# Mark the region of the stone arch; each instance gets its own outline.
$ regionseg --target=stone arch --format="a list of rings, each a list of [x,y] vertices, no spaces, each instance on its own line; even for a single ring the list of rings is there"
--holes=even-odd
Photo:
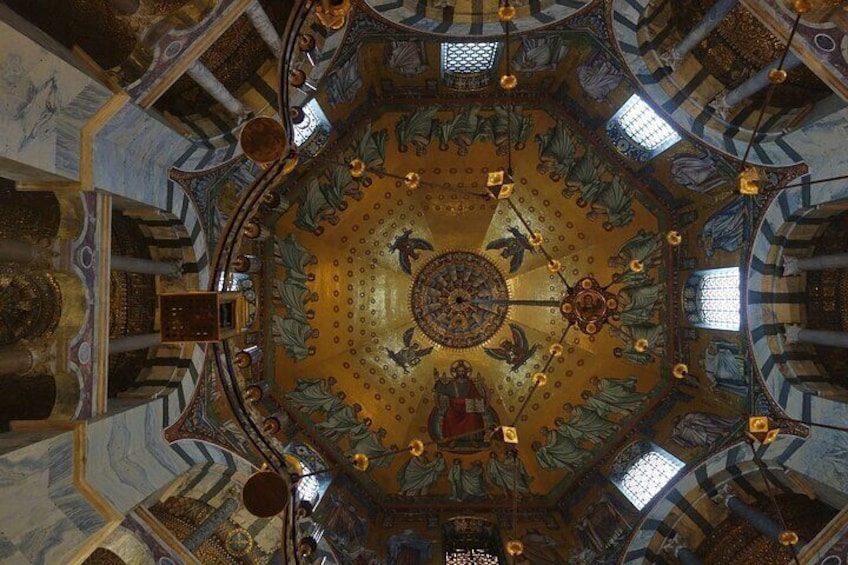
[[[717,81],[706,76],[699,62],[686,59],[685,68],[669,74],[660,60],[659,45],[655,44],[659,31],[668,19],[671,2],[653,2],[649,0],[614,0],[612,7],[612,27],[613,42],[631,74],[647,96],[679,130],[690,132],[712,148],[735,157],[742,157],[751,138],[757,112],[749,111],[739,112],[737,119],[724,120],[707,107],[709,103],[718,91]],[[801,162],[801,156],[782,138],[787,132],[798,128],[803,117],[797,110],[771,109],[764,118],[765,129],[761,128],[761,132],[749,156],[751,163],[773,166],[785,166]],[[829,98],[816,106],[809,115],[821,117],[821,113],[829,114]]]
[[[791,417],[807,421],[815,415],[818,422],[844,408],[841,404],[848,401],[848,391],[829,384],[823,376],[823,370],[817,363],[814,351],[787,346],[782,335],[786,324],[802,323],[806,315],[803,277],[782,277],[786,249],[791,249],[791,255],[802,257],[812,252],[814,240],[826,229],[834,217],[848,210],[848,184],[834,184],[814,187],[804,185],[781,192],[769,205],[754,238],[748,265],[748,276],[745,294],[749,342],[766,389],[781,408]]]
[[[698,465],[692,468],[675,483],[654,500],[632,533],[621,562],[626,565],[666,562],[662,556],[662,544],[679,532],[686,540],[686,548],[695,548],[704,540],[711,529],[724,518],[725,512],[711,500],[723,486],[731,486],[741,497],[750,499],[766,495],[767,487],[759,468],[754,460],[752,447],[743,441],[713,455]],[[821,442],[793,436],[780,436],[772,445],[754,447],[764,464],[765,474],[773,488],[777,493],[798,494],[816,497],[835,510],[843,507],[847,495],[844,476],[835,483],[828,483],[832,478],[825,467],[820,465],[810,466],[804,460],[818,449]]]

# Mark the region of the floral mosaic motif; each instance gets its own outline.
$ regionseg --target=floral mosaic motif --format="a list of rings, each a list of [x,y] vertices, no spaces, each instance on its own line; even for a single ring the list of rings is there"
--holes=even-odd
[[[568,52],[568,44],[559,34],[545,37],[522,37],[520,48],[513,58],[513,68],[517,71],[529,73],[552,70],[556,68]]]
[[[409,373],[409,369],[418,365],[422,357],[429,355],[433,351],[433,347],[422,348],[420,344],[413,339],[414,333],[414,328],[410,328],[403,333],[403,347],[395,351],[389,348],[385,348],[388,355],[392,362],[403,370],[405,375]]]
[[[535,255],[535,250],[527,237],[520,229],[511,226],[506,229],[511,235],[506,237],[494,240],[485,245],[487,250],[499,250],[500,257],[510,262],[509,273],[516,273],[522,266],[525,256],[525,251]]]
[[[501,341],[499,347],[491,348],[483,347],[486,354],[509,365],[511,372],[518,371],[534,354],[538,348],[538,343],[531,346],[523,329],[518,324],[510,323],[509,327],[511,331],[511,339],[505,339]]]
[[[415,76],[430,69],[429,68],[423,42],[415,40],[403,40],[399,41],[392,41],[386,44],[386,56],[385,60],[388,68],[405,76]]]

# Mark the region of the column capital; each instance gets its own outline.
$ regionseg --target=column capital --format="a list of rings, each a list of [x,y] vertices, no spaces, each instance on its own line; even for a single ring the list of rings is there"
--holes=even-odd
[[[725,89],[718,93],[708,105],[712,109],[714,110],[717,115],[723,119],[726,119],[731,107],[727,102],[726,98],[727,98],[728,91]]]
[[[679,54],[675,48],[673,48],[664,52],[659,55],[659,59],[663,66],[670,68],[673,72],[679,66],[683,59],[683,55]]]
[[[801,269],[799,263],[799,259],[796,257],[783,255],[783,276],[795,276],[800,275]]]
[[[800,334],[804,328],[801,326],[796,324],[793,324],[785,326],[784,337],[786,345],[795,345],[793,344],[801,343]]]
[[[725,483],[717,488],[716,493],[710,496],[710,498],[714,503],[718,505],[727,507],[729,500],[733,498],[737,498],[735,493],[730,485]]]

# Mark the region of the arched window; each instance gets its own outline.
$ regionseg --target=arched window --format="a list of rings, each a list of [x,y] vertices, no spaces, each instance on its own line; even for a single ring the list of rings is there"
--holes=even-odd
[[[292,467],[298,469],[298,474],[302,477],[296,483],[296,502],[303,501],[308,501],[313,509],[317,507],[333,477],[328,473],[312,475],[312,473],[326,469],[326,465],[323,459],[309,446],[303,443],[293,442],[286,446],[284,452]]]
[[[740,277],[738,268],[734,267],[695,272],[687,281],[683,293],[683,309],[688,320],[695,325],[710,329],[738,331],[740,324]]]
[[[315,133],[320,128],[329,130],[329,123],[320,105],[316,99],[312,98],[309,102],[302,107],[303,113],[303,119],[298,123],[293,124],[293,140],[295,145],[299,147],[305,144]]]
[[[681,139],[674,129],[646,103],[638,94],[633,94],[623,105],[607,124],[606,130],[617,149],[629,158],[639,161],[646,161],[657,155]]]
[[[443,526],[443,541],[445,560],[445,565],[502,565],[506,562],[503,554],[501,537],[497,525],[485,519],[476,517],[464,516],[449,519]]]
[[[441,67],[443,80],[449,88],[460,90],[474,90],[484,87],[490,83],[500,44],[496,42],[479,42],[477,43],[441,43]]]
[[[623,450],[616,459],[611,468],[611,480],[636,508],[640,510],[646,506],[656,494],[660,492],[684,465],[682,461],[652,443],[645,441],[640,441],[632,444]]]

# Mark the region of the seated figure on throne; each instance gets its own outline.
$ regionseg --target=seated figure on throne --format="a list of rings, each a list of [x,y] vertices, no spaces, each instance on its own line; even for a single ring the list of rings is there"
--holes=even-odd
[[[489,444],[484,437],[484,430],[489,430],[498,424],[498,417],[489,405],[488,394],[484,381],[480,375],[472,379],[472,367],[466,360],[454,361],[450,368],[450,378],[435,371],[436,381],[434,387],[436,398],[436,405],[430,415],[429,422],[430,435],[437,441],[447,440],[444,447],[457,451],[476,451],[486,448]]]

